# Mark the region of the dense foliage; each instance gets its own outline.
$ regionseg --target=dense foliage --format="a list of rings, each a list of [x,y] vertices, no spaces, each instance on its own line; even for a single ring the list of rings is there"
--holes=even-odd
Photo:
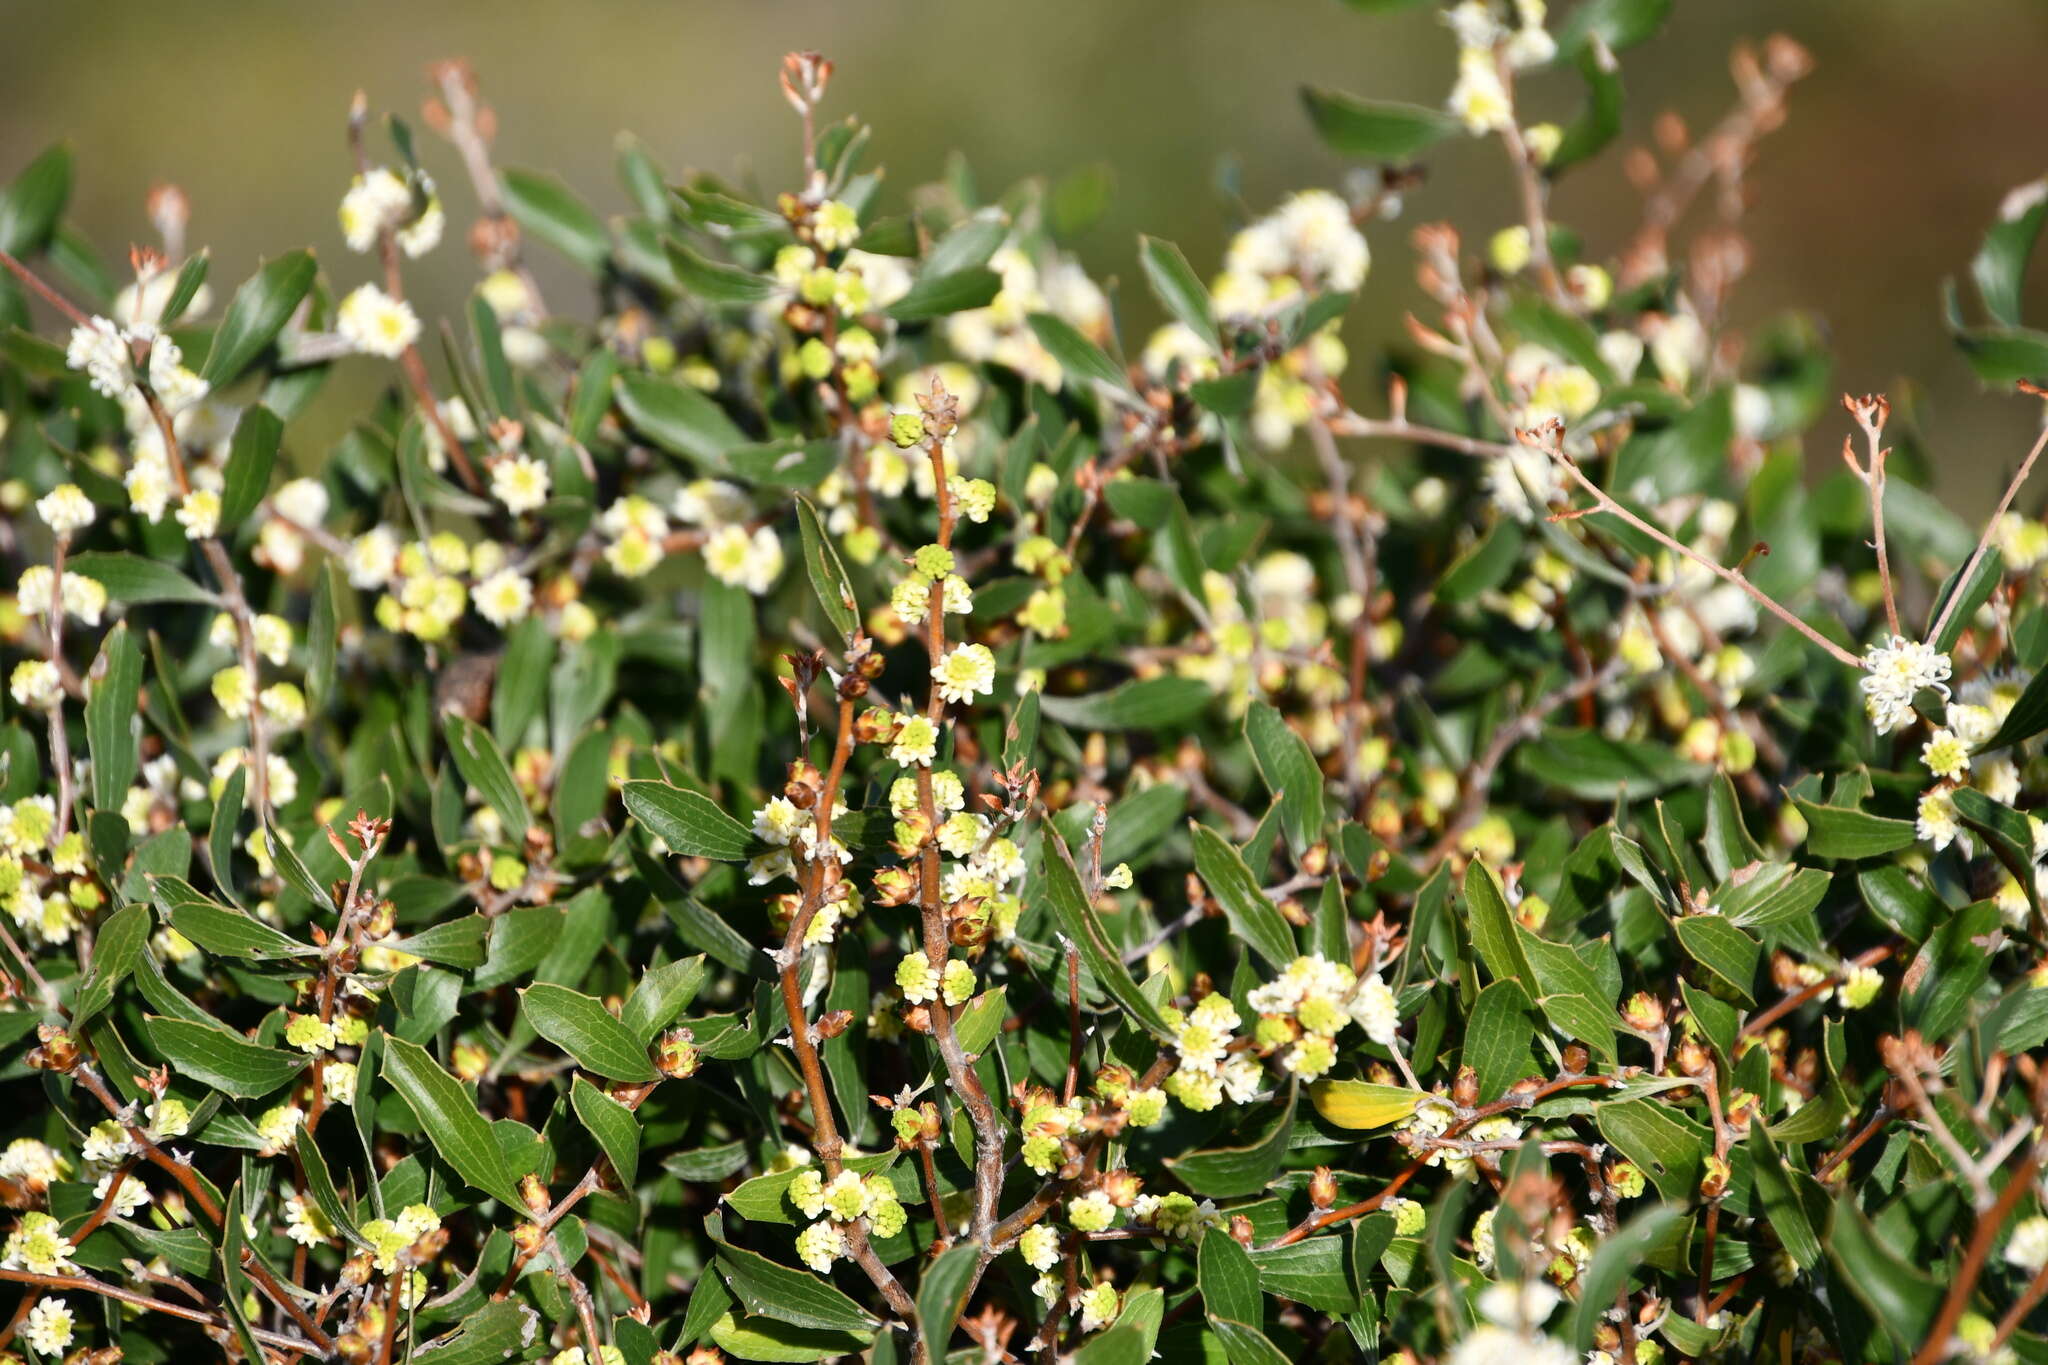
[[[1671,120],[1627,164],[1646,197],[1642,225],[1600,254],[1547,216],[1550,186],[1617,136],[1621,52],[1655,32],[1668,0],[1581,0],[1548,28],[1542,0],[1468,0],[1445,13],[1458,74],[1444,111],[1304,91],[1314,128],[1361,168],[1244,221],[1216,275],[1148,237],[1131,263],[1171,321],[1137,345],[1063,243],[1101,207],[1087,174],[983,196],[964,167],[905,197],[869,168],[868,129],[822,112],[831,64],[793,53],[780,74],[802,167],[766,196],[618,149],[629,212],[602,219],[557,178],[498,168],[494,120],[465,66],[435,67],[422,134],[354,107],[337,260],[294,250],[217,289],[175,188],[149,198],[155,242],[111,268],[65,222],[70,156],[48,152],[0,193],[5,725],[0,725],[0,1019],[8,1359],[662,1362],[979,1359],[1552,1362],[2048,1359],[2042,870],[2048,526],[2015,507],[2038,442],[1981,538],[1934,500],[1908,405],[1833,397],[1818,327],[1795,316],[1746,336],[1725,321],[1746,261],[1743,171],[1808,62],[1787,39],[1735,54],[1733,112],[1698,138]],[[2006,202],[1946,320],[1989,384],[2048,377],[2048,338],[2020,321],[2021,282],[2048,198],[2036,184]],[[1520,221],[1395,228],[1427,203],[1430,148],[1467,135],[1499,143]],[[1407,260],[1430,304],[1391,354],[1350,365],[1339,327],[1368,286],[1370,249]],[[429,327],[404,300],[406,273],[448,260],[458,197],[481,276],[466,314]],[[387,379],[331,446],[308,435],[307,411],[340,367]],[[541,297],[537,254],[566,257],[590,285]],[[1842,440],[1842,465],[1810,478],[1801,449]]]

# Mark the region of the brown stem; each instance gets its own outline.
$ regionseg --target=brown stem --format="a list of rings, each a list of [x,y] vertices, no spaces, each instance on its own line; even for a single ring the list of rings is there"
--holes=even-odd
[[[2000,522],[2028,477],[2044,446],[2048,446],[2048,426],[2044,426],[2005,491],[1997,507],[1986,522],[1977,544],[1956,580],[1957,588],[1950,596],[1928,633],[1929,640],[1940,637],[1951,616],[1964,596],[1963,589],[1968,585],[1987,550]]]
[[[401,368],[425,420],[432,426],[468,491],[481,495],[483,488],[463,446],[440,411],[425,365],[416,344],[408,344],[401,356]],[[378,245],[385,278],[385,291],[394,301],[403,302],[405,298],[396,229],[388,223],[380,227]],[[352,104],[348,126],[349,143],[359,175],[368,173],[370,164],[363,137],[368,111],[366,98],[358,91]]]
[[[1913,1357],[1910,1365],[1931,1365],[1946,1357],[1949,1342],[1977,1284],[1998,1231],[2019,1203],[2029,1195],[2039,1164],[2039,1150],[2031,1150],[2010,1174],[2005,1187],[1991,1207],[1978,1218],[1970,1245],[1953,1279],[1935,1323],[1925,1341]]]
[[[159,1299],[86,1275],[46,1275],[26,1270],[0,1269],[0,1279],[54,1290],[88,1292],[141,1308],[225,1331],[233,1329],[224,1313],[204,1311]],[[260,1344],[305,1354],[332,1355],[331,1342],[325,1345],[254,1327],[250,1332]]]
[[[1530,448],[1550,456],[1575,484],[1594,499],[1600,510],[1614,516],[1735,587],[1844,664],[1859,671],[1867,666],[1861,658],[1821,633],[1749,581],[1739,570],[1731,569],[1691,548],[1617,502],[1584,474],[1576,461],[1564,453],[1561,443],[1561,425],[1553,422],[1545,429],[1545,433],[1516,431],[1517,438]],[[2048,441],[2048,430],[2044,430],[2043,439]]]

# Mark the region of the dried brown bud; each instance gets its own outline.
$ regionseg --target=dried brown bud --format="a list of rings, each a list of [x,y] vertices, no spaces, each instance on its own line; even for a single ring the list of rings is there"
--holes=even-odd
[[[544,1212],[549,1208],[550,1200],[546,1186],[537,1176],[529,1174],[521,1178],[519,1192],[529,1209],[537,1213]]]
[[[1681,1041],[1676,1053],[1676,1065],[1681,1075],[1697,1076],[1706,1073],[1712,1066],[1712,1055],[1705,1043],[1698,1039],[1689,1037]]]
[[[828,1011],[818,1019],[815,1025],[815,1030],[821,1040],[835,1038],[843,1034],[853,1021],[853,1013],[848,1010]]]
[[[39,1045],[28,1054],[27,1063],[32,1068],[67,1073],[73,1071],[80,1062],[80,1054],[75,1039],[60,1026],[44,1024],[38,1026]]]
[[[906,904],[916,895],[916,882],[909,870],[901,867],[879,869],[872,880],[875,902],[883,907],[894,907]]]
[[[1663,1003],[1646,992],[1636,992],[1623,1007],[1623,1018],[1629,1027],[1643,1033],[1653,1033],[1665,1027],[1666,1017]]]
[[[1461,1066],[1454,1081],[1451,1092],[1452,1102],[1461,1108],[1471,1108],[1479,1102],[1479,1086],[1475,1070],[1469,1066]]]
[[[1135,1202],[1143,1183],[1142,1179],[1126,1168],[1110,1172],[1103,1177],[1101,1184],[1102,1191],[1112,1204],[1119,1208],[1129,1208]]]
[[[695,1074],[701,1063],[701,1054],[695,1046],[691,1030],[683,1027],[664,1032],[659,1042],[655,1058],[656,1068],[671,1079],[683,1079]]]
[[[1248,1249],[1254,1243],[1254,1226],[1246,1215],[1238,1214],[1231,1217],[1228,1230],[1232,1239]]]
[[[1334,1206],[1337,1192],[1335,1176],[1328,1166],[1317,1166],[1314,1171],[1308,1188],[1311,1205],[1318,1213]]]

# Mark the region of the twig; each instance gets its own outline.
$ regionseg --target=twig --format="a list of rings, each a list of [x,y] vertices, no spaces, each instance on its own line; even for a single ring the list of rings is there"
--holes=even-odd
[[[1964,595],[1963,590],[1971,581],[1996,532],[1997,528],[2032,469],[2044,446],[2048,446],[2048,423],[2044,425],[2006,489],[1997,507],[1986,522],[1977,544],[1956,580],[1957,588],[1949,597],[1929,631],[1929,639],[1939,638]],[[2042,392],[2022,383],[2023,390],[2041,396]]]
[[[2020,1202],[2030,1194],[2034,1176],[2039,1167],[2039,1149],[2030,1152],[2010,1174],[2006,1186],[1992,1207],[1978,1218],[1970,1245],[1952,1280],[1938,1316],[1925,1342],[1912,1358],[1911,1365],[1931,1365],[1947,1357],[1949,1341],[1977,1285],[1998,1230]]]
[[[1614,516],[1735,587],[1844,664],[1859,671],[1867,666],[1862,659],[1820,632],[1751,583],[1739,570],[1731,569],[1689,547],[1619,503],[1586,476],[1577,463],[1562,448],[1562,423],[1554,420],[1534,430],[1516,429],[1515,436],[1527,447],[1550,456],[1580,488],[1593,498],[1600,510]],[[2048,429],[2044,429],[2043,439],[2048,441]]]
[[[0,1268],[0,1279],[56,1290],[89,1292],[141,1308],[225,1331],[233,1329],[225,1314],[200,1310],[159,1299],[86,1275],[44,1275],[32,1271]],[[252,1327],[250,1332],[260,1344],[298,1353],[331,1356],[331,1342],[326,1348],[300,1338]]]

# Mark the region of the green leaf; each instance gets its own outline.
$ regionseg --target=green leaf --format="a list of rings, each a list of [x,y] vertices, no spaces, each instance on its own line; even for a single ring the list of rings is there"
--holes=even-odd
[[[1219,1198],[1245,1196],[1262,1192],[1278,1173],[1292,1135],[1296,1102],[1296,1091],[1290,1085],[1283,1103],[1279,1105],[1265,1126],[1242,1146],[1198,1151],[1167,1159],[1167,1164],[1179,1180],[1195,1193]]]
[[[538,982],[522,991],[523,1014],[535,1031],[575,1059],[585,1070],[619,1081],[638,1082],[654,1080],[658,1074],[647,1055],[647,1050],[630,1029],[594,998],[552,983]]]
[[[1205,826],[1190,821],[1189,829],[1196,872],[1224,910],[1234,934],[1276,970],[1285,969],[1299,954],[1290,927],[1267,897],[1237,849],[1219,834]]]
[[[168,329],[182,318],[196,297],[209,272],[210,256],[207,249],[203,248],[185,261],[174,283],[172,293],[166,301],[159,318],[159,326]]]
[[[1209,1230],[1202,1235],[1197,1251],[1197,1281],[1206,1315],[1260,1325],[1264,1319],[1263,1297],[1258,1270],[1250,1254],[1221,1228]]]
[[[1597,37],[1610,51],[1618,52],[1654,36],[1670,12],[1672,0],[1585,0],[1564,19],[1556,34],[1559,53],[1566,57],[1574,57]]]
[[[756,843],[751,830],[726,812],[718,803],[701,793],[652,779],[624,782],[622,790],[625,807],[678,856],[708,858],[721,861],[744,861]]]
[[[2043,669],[2031,677],[1993,737],[1973,752],[1979,753],[2017,744],[2048,729],[2048,669]]]
[[[1000,1035],[1007,1019],[1006,1002],[1007,986],[998,986],[975,997],[963,1007],[954,1022],[955,1035],[966,1055],[973,1059],[987,1051]]]
[[[522,839],[531,823],[529,811],[510,767],[488,730],[458,713],[451,712],[444,717],[443,733],[456,767],[466,782],[477,791],[498,815],[510,840],[516,844]]]
[[[943,1360],[958,1321],[981,1271],[981,1246],[971,1241],[963,1241],[940,1256],[924,1270],[918,1289],[916,1302],[920,1336],[927,1356],[934,1361]]]
[[[1985,900],[1960,909],[1926,942],[1916,963],[1918,984],[1901,1002],[1905,1021],[1929,1039],[1948,1038],[1969,1019],[1972,1002],[1989,977],[1992,960],[1984,944],[1996,931],[2001,920],[1995,904]]]
[[[2004,569],[2002,552],[1994,546],[1976,564],[1967,583],[1961,581],[1962,567],[1958,568],[1943,584],[1929,612],[1927,634],[1933,647],[1943,653],[1951,652],[1963,632],[2003,579]],[[1947,616],[1939,635],[1933,633],[1933,623]],[[1954,610],[1950,611],[1947,606],[1952,597],[1957,599]]]
[[[502,1149],[471,1094],[420,1046],[385,1033],[382,1039],[382,1074],[415,1115],[437,1152],[471,1186],[519,1211],[525,1207]]]
[[[1732,924],[1747,928],[1764,928],[1808,919],[1825,895],[1832,880],[1832,874],[1817,868],[1798,868],[1786,863],[1764,863],[1746,881],[1726,887],[1716,896],[1715,909]]]
[[[801,1365],[856,1354],[868,1345],[868,1336],[804,1328],[763,1316],[738,1317],[728,1311],[712,1323],[708,1331],[713,1343],[729,1355],[741,1360]]]
[[[651,1046],[654,1041],[694,999],[707,975],[705,955],[700,955],[674,961],[644,973],[621,1009],[621,1021],[641,1047]]]
[[[1289,727],[1279,711],[1264,701],[1256,701],[1246,714],[1245,733],[1255,761],[1269,792],[1280,805],[1283,823],[1290,845],[1299,852],[1322,838],[1325,815],[1323,776],[1311,750],[1299,734]]]
[[[255,1099],[269,1094],[291,1081],[310,1062],[307,1056],[259,1045],[224,1027],[153,1015],[144,1018],[144,1030],[153,1048],[178,1073],[237,1098]]]
[[[710,260],[679,239],[664,239],[663,248],[677,279],[685,293],[711,303],[721,305],[757,303],[773,296],[780,287],[776,280],[727,264]]]
[[[1008,235],[1010,228],[1008,216],[998,209],[989,208],[978,211],[949,230],[934,243],[921,264],[921,271],[936,275],[949,275],[963,270],[986,265]]]
[[[1041,343],[1070,378],[1084,385],[1089,381],[1099,382],[1115,390],[1128,392],[1128,383],[1122,369],[1096,344],[1063,319],[1049,313],[1033,313],[1028,318],[1029,324]]]
[[[1469,933],[1481,960],[1496,979],[1519,981],[1530,994],[1539,989],[1533,968],[1516,933],[1516,925],[1505,900],[1504,894],[1491,869],[1475,857],[1466,866],[1462,887],[1469,911]]]
[[[1684,916],[1675,922],[1674,928],[1681,946],[1694,961],[1748,1003],[1755,1003],[1751,990],[1761,952],[1761,943],[1722,917],[1714,914]]]
[[[787,233],[788,222],[781,214],[717,191],[689,186],[674,186],[671,191],[690,219],[702,225],[732,229],[737,234]]]
[[[1942,1288],[1892,1251],[1856,1206],[1854,1193],[1845,1191],[1837,1201],[1823,1242],[1848,1287],[1863,1301],[1902,1352],[1918,1348],[1925,1340],[1945,1295]]]
[[[796,499],[804,564],[815,593],[828,618],[841,634],[850,641],[859,628],[860,618],[858,604],[845,568],[832,541],[823,528],[815,508],[808,499],[800,496]]]
[[[748,442],[745,435],[712,397],[685,385],[648,374],[630,371],[617,375],[613,390],[620,409],[630,424],[657,447],[714,469],[722,466],[729,451]]]
[[[610,234],[595,214],[558,177],[509,168],[498,175],[507,207],[522,228],[595,274],[603,274],[613,249]]]
[[[427,1341],[412,1351],[411,1359],[423,1365],[501,1365],[519,1358],[536,1337],[541,1322],[538,1314],[527,1304],[517,1299],[488,1303],[467,1315],[455,1329]]]
[[[1293,1359],[1281,1351],[1257,1328],[1247,1324],[1211,1317],[1210,1324],[1212,1331],[1223,1341],[1228,1365],[1294,1365]]]
[[[150,878],[151,898],[173,928],[207,952],[259,961],[287,960],[297,957],[318,956],[319,949],[300,942],[247,914],[212,901],[180,878],[161,876]]]
[[[2001,325],[2017,327],[2021,324],[2021,300],[2027,265],[2048,213],[2048,180],[2038,180],[2009,192],[1999,218],[1987,232],[1971,266],[1971,273],[1984,308]]]
[[[217,605],[218,599],[169,564],[128,553],[91,551],[72,556],[67,562],[65,571],[96,580],[104,587],[112,601],[131,605],[161,602],[178,602]]]
[[[1709,770],[1703,766],[1683,759],[1665,745],[1614,738],[1592,729],[1552,729],[1517,750],[1516,767],[1526,775],[1572,796],[1594,801],[1611,801],[1622,795],[1641,797],[1701,781]]]
[[[944,275],[922,274],[905,294],[884,311],[897,322],[914,322],[987,307],[1001,291],[1002,277],[986,267],[977,266]]]
[[[1878,918],[1903,937],[1916,944],[1924,940],[1947,915],[1947,907],[1938,895],[1917,883],[1904,869],[1890,865],[1879,865],[1858,872],[1858,886],[1865,904]]]
[[[1604,1138],[1637,1166],[1666,1200],[1684,1206],[1694,1200],[1706,1153],[1710,1150],[1705,1130],[1681,1119],[1672,1109],[1652,1099],[1637,1099],[1608,1101],[1594,1107],[1595,1121]]]
[[[1473,1067],[1478,1081],[1480,1101],[1489,1102],[1500,1097],[1512,1084],[1534,1073],[1535,1065],[1530,1048],[1536,1032],[1537,1013],[1528,993],[1517,980],[1503,978],[1493,982],[1480,991],[1466,1024],[1462,1063]]]
[[[0,250],[18,258],[33,254],[49,242],[67,204],[72,178],[72,155],[67,145],[57,144],[40,153],[0,194]]]
[[[1209,293],[1176,244],[1143,235],[1140,240],[1140,261],[1153,292],[1167,311],[1196,334],[1213,350],[1218,347],[1218,335]]]
[[[143,670],[141,652],[125,620],[108,633],[102,644],[99,657],[91,671],[85,716],[93,805],[98,810],[119,811],[139,768],[138,741],[135,724]]]
[[[572,1106],[578,1118],[589,1131],[617,1175],[621,1187],[630,1191],[634,1183],[640,1146],[640,1127],[634,1112],[579,1075],[574,1078],[571,1094]]]
[[[215,335],[200,376],[217,392],[237,379],[273,340],[309,292],[318,270],[310,251],[294,251],[267,262],[238,288]]]
[[[1808,824],[1805,846],[1810,854],[1821,858],[1860,859],[1897,851],[1912,845],[1916,837],[1914,822],[1874,816],[1858,810],[1826,805],[1795,797],[1793,802]]]
[[[1206,709],[1216,696],[1207,684],[1191,678],[1163,676],[1124,683],[1109,691],[1079,697],[1043,696],[1039,705],[1044,716],[1072,728],[1094,730],[1159,729],[1181,724]]]
[[[1355,158],[1378,162],[1409,162],[1432,145],[1461,130],[1460,122],[1440,110],[1390,101],[1368,100],[1312,86],[1304,86],[1300,93],[1306,111],[1323,141],[1336,151]]]
[[[1761,1201],[1764,1212],[1784,1247],[1803,1271],[1817,1265],[1824,1251],[1814,1222],[1817,1213],[1824,1225],[1829,1201],[1817,1181],[1807,1173],[1787,1166],[1763,1124],[1751,1123],[1748,1136],[1753,1186]]]
[[[1268,1293],[1330,1314],[1356,1313],[1361,1307],[1360,1295],[1346,1270],[1347,1246],[1340,1230],[1286,1246],[1254,1251],[1250,1257],[1258,1269],[1260,1286]]]
[[[143,954],[152,928],[152,921],[148,907],[140,903],[131,903],[116,911],[100,925],[93,949],[91,971],[73,999],[71,1010],[71,1028],[79,1031],[97,1014],[111,1003],[117,988],[135,967]]]
[[[749,1313],[806,1328],[868,1337],[874,1332],[876,1320],[849,1297],[810,1272],[783,1266],[757,1253],[720,1242],[716,1265],[728,1287]]]
[[[283,422],[265,406],[256,403],[244,410],[235,428],[224,472],[221,496],[220,524],[225,528],[238,527],[252,516],[268,490],[283,431]]]
[[[430,926],[414,934],[388,943],[390,950],[462,970],[471,970],[483,966],[487,958],[486,943],[491,930],[492,919],[480,913],[473,913]]]
[[[296,848],[275,825],[266,825],[266,847],[281,878],[292,888],[329,913],[335,912],[336,907],[328,890],[310,871]]]
[[[799,1173],[797,1168],[753,1177],[722,1196],[722,1202],[749,1221],[793,1225],[801,1221],[799,1211],[788,1200],[788,1189]],[[863,1176],[885,1170],[896,1158],[893,1150],[850,1159],[844,1163],[845,1168]]]
[[[1436,595],[1442,602],[1454,605],[1473,600],[1502,584],[1520,561],[1527,537],[1517,522],[1504,518],[1481,540],[1452,564],[1437,584]]]
[[[338,636],[337,567],[331,564],[315,570],[311,593],[312,601],[306,635],[307,666],[305,688],[311,712],[316,715],[320,713],[334,680]]]
[[[1044,829],[1049,847],[1041,854],[1041,893],[1058,929],[1075,945],[1090,976],[1120,1004],[1135,1021],[1161,1039],[1174,1036],[1156,1002],[1140,988],[1130,974],[1087,897],[1067,846],[1056,827],[1049,825]]]

